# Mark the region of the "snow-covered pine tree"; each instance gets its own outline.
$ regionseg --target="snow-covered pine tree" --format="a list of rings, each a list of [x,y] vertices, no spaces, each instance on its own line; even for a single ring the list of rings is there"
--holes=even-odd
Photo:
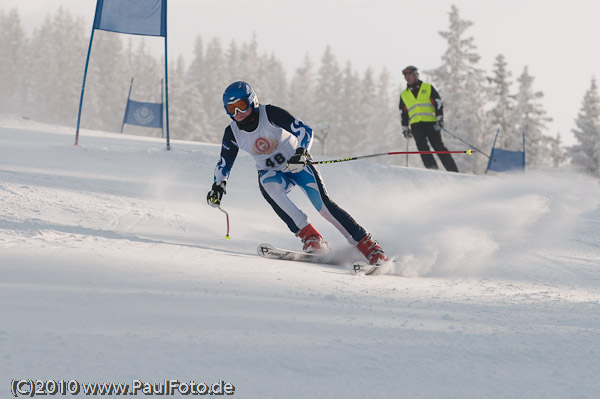
[[[486,86],[486,78],[483,70],[477,67],[480,58],[472,37],[465,38],[465,32],[473,23],[460,18],[458,7],[453,5],[449,14],[449,30],[439,33],[447,42],[448,46],[442,58],[443,64],[435,69],[427,72],[432,78],[431,82],[439,92],[444,104],[444,110],[445,128],[477,148],[484,150],[491,147],[495,132],[490,127],[485,116],[485,106],[489,97],[489,90]],[[454,157],[460,172],[483,173],[488,159],[478,154],[474,156],[458,156]],[[443,134],[444,141],[449,150],[455,150],[466,149],[464,144],[448,135]]]
[[[215,142],[220,142],[225,126],[231,122],[231,121],[224,111],[222,100],[222,94],[226,87],[234,80],[245,80],[246,76],[237,76],[232,79],[224,66],[229,62],[236,62],[230,57],[226,57],[219,39],[214,37],[208,44],[204,57],[204,70],[200,77],[200,87],[208,124],[207,127],[208,131],[214,133],[214,137],[218,137]],[[260,92],[258,91],[259,97],[260,100]]]
[[[488,78],[492,89],[491,96],[491,108],[487,113],[492,129],[495,130],[500,129],[500,133],[496,145],[499,148],[510,150],[522,150],[522,135],[514,130],[512,117],[516,98],[511,92],[510,88],[512,84],[510,80],[512,74],[507,68],[507,63],[504,56],[501,54],[496,57],[496,61],[494,65],[493,77]]]
[[[315,140],[310,152],[314,154],[326,154],[328,139],[330,131],[329,126],[326,122],[317,120],[316,91],[316,75],[313,69],[314,65],[310,55],[306,52],[302,65],[296,69],[291,79],[288,91],[289,111],[294,115],[312,128]]]
[[[552,153],[552,144],[555,139],[542,133],[547,130],[546,123],[550,122],[552,119],[546,116],[546,113],[540,101],[544,94],[540,91],[534,91],[533,86],[534,77],[529,74],[527,66],[523,71],[517,80],[519,84],[516,107],[513,111],[514,130],[519,133],[525,132],[526,144],[526,158],[527,168],[534,168],[552,165],[554,163]]]
[[[316,83],[315,78],[315,74],[313,70],[313,63],[309,54],[306,53],[302,65],[296,69],[291,79],[288,91],[289,111],[298,118],[302,120],[316,130],[319,127],[315,125],[315,110],[314,101]]]
[[[335,140],[335,146],[333,143],[329,146],[331,155],[338,155],[347,154],[352,151],[356,145],[357,140],[361,140],[364,136],[364,126],[361,125],[362,119],[361,109],[362,107],[361,80],[357,72],[355,71],[351,62],[347,61],[341,74],[340,86],[337,91],[337,102],[344,105],[336,107],[339,118],[339,123],[335,130],[335,136],[329,122],[325,122],[330,126],[328,139]],[[356,99],[356,101],[350,100],[351,99]]]
[[[336,57],[333,53],[330,46],[327,46],[321,60],[321,64],[317,74],[317,82],[315,98],[316,112],[314,126],[325,126],[328,132],[327,138],[328,142],[341,140],[343,142],[343,135],[348,133],[343,130],[343,115],[342,110],[350,105],[341,100],[345,98],[341,96],[342,78]],[[335,150],[338,151],[337,145]]]
[[[170,129],[172,138],[205,142],[216,142],[217,138],[215,132],[208,131],[204,105],[202,102],[202,97],[197,80],[191,79],[185,79],[190,69],[186,71],[184,58],[179,56],[175,65],[169,64],[169,73]]]
[[[563,147],[560,133],[557,133],[556,137],[552,139],[550,144],[551,146],[551,158],[552,162],[550,166],[557,167],[565,163],[568,159],[566,155]]]
[[[130,61],[128,75],[135,77],[135,80],[132,93],[132,99],[145,102],[160,102],[160,80],[163,76],[164,72],[164,59],[159,62],[149,50],[146,37],[139,37],[138,47]],[[122,37],[117,35],[116,40]]]
[[[381,141],[380,132],[372,131],[377,117],[377,89],[372,68],[367,68],[363,76],[359,81],[358,91],[353,95],[343,97],[346,98],[355,98],[359,100],[354,107],[350,107],[348,111],[356,116],[356,126],[350,131],[346,131],[346,135],[351,136],[351,145],[354,147],[352,152],[356,151],[366,153],[374,151]]]
[[[17,9],[13,8],[6,15],[3,10],[0,10],[0,91],[0,113],[19,114],[27,100],[24,95],[27,93],[27,84],[29,80],[26,75],[27,65],[26,61],[28,41],[24,30],[21,24],[20,16]]]
[[[591,82],[591,86],[585,94],[579,114],[576,120],[576,128],[572,130],[578,143],[570,148],[571,159],[571,163],[586,173],[600,177],[600,98],[595,77]]]
[[[258,74],[263,77],[259,82],[261,94],[262,98],[259,98],[260,102],[266,104],[271,103],[288,110],[289,106],[287,81],[285,69],[280,61],[272,54],[270,55],[265,54],[260,56],[259,57],[259,67]]]
[[[41,27],[35,30],[32,38],[28,56],[28,78],[30,85],[30,89],[27,113],[34,119],[46,122],[75,126],[77,105],[78,106],[85,61],[86,43],[83,20],[79,18],[74,18],[68,10],[60,6],[54,15],[48,15]]]
[[[192,61],[186,72],[185,80],[189,83],[193,81],[200,82],[200,76],[204,73],[206,73],[204,63],[204,42],[201,36],[202,35],[198,35],[194,42],[193,56]]]
[[[127,50],[124,47],[122,34],[97,30],[94,37],[87,78],[81,123],[83,127],[119,132],[122,124],[131,78],[135,78],[130,99],[143,102],[160,102],[160,68],[158,63],[150,53],[144,39],[139,38],[137,49],[133,49],[132,41],[129,40]],[[160,132],[154,129],[128,125],[124,131],[129,134],[150,135],[159,136]],[[85,54],[80,59],[85,63]]]
[[[241,80],[248,82],[253,88],[257,92],[260,102],[271,102],[273,101],[265,91],[268,84],[269,76],[265,76],[261,74],[260,67],[261,62],[259,52],[258,39],[256,33],[253,33],[251,41],[247,43],[242,43],[240,53],[240,59],[233,63],[238,65],[233,75],[229,79],[231,82]],[[229,58],[226,62],[230,62]]]
[[[205,59],[204,44],[203,38],[199,34],[194,43],[193,57],[190,65],[181,77],[179,72],[169,80],[171,86],[169,93],[174,92],[170,113],[172,114],[172,136],[190,140],[215,143],[219,142],[222,136],[222,129],[215,130],[208,122],[206,99],[203,85],[208,81],[207,77],[211,72],[207,70],[207,64]],[[238,60],[237,45],[233,41],[228,53],[233,53],[230,58]],[[180,71],[184,62],[180,59],[175,70]]]
[[[222,102],[222,94],[227,85],[235,81],[242,80],[248,82],[256,92],[261,104],[273,103],[285,108],[289,102],[287,98],[288,90],[285,71],[280,61],[273,55],[259,55],[256,34],[250,42],[239,45],[232,39],[227,51],[223,51],[220,40],[216,37],[210,41],[205,52],[202,39],[198,37],[195,44],[194,58],[186,75],[186,82],[183,95],[189,100],[204,109],[196,111],[205,115],[197,115],[195,127],[201,122],[205,125],[193,134],[195,139],[210,142],[219,142],[224,128],[230,121],[223,109]],[[192,96],[193,92],[201,98],[196,99]]]
[[[360,116],[360,121],[358,135],[354,138],[355,146],[353,153],[360,154],[379,152],[390,148],[390,144],[384,139],[385,130],[389,123],[391,118],[391,103],[389,89],[389,73],[385,69],[377,79],[376,79],[371,68],[367,68],[361,83],[360,91],[356,97],[362,99],[358,107],[354,111]],[[379,159],[379,161],[389,161],[389,159]]]
[[[406,150],[406,142],[401,132],[402,132],[398,108],[399,100],[396,96],[401,90],[395,88],[392,83],[391,74],[385,67],[379,75],[377,83],[377,110],[376,108],[377,119],[373,127],[373,131],[377,132],[379,139],[378,141],[379,145],[375,150],[378,152]],[[379,161],[399,165],[405,165],[406,158],[396,157],[382,157]],[[392,87],[394,89],[392,95]]]
[[[246,80],[254,87],[256,83],[247,79],[254,79],[249,72],[244,66],[244,58],[243,51],[235,40],[231,40],[228,48],[225,53],[226,65],[222,66],[226,69],[226,75],[229,82],[240,80]],[[209,71],[204,71],[204,73],[209,73]],[[255,59],[254,62],[258,62]]]

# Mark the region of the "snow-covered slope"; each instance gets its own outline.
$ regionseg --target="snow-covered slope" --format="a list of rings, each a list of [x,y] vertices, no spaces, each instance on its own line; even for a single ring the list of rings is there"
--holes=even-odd
[[[73,146],[74,130],[1,117],[0,122],[0,382],[8,393],[12,379],[73,380],[84,382],[160,383],[171,379],[211,384],[221,379],[235,386],[235,398],[392,398],[596,398],[600,388],[600,189],[598,181],[563,170],[499,176],[472,176],[355,162],[320,167],[332,198],[364,225],[397,261],[396,269],[378,277],[352,276],[344,265],[330,266],[264,260],[255,254],[257,244],[264,242],[300,250],[300,244],[261,197],[252,160],[244,154],[236,161],[223,203],[231,218],[231,240],[225,240],[225,214],[205,204],[220,146],[174,141],[169,152],[161,140],[83,130],[78,147]],[[299,191],[292,194],[345,263],[360,258],[336,230],[319,216]]]

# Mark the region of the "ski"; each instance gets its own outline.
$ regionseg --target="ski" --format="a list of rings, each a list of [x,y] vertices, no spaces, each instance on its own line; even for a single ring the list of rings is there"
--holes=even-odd
[[[351,272],[356,275],[377,275],[381,273],[381,269],[382,265],[372,265],[368,263],[360,261],[362,262],[354,262],[351,268]]]
[[[278,248],[268,243],[258,244],[257,251],[258,255],[265,258],[272,259],[294,261],[322,264],[337,265],[344,264],[335,256],[333,252],[325,252],[316,254]],[[395,263],[395,258],[380,265],[374,265],[361,261],[355,262],[351,264],[350,269],[351,273],[355,275],[365,275],[369,276],[381,274],[382,268],[390,262]]]
[[[320,254],[308,253],[290,250],[278,248],[268,243],[262,243],[257,248],[257,252],[261,257],[272,259],[296,261],[312,263],[321,263],[334,265],[339,264],[336,260],[332,259],[329,253],[325,252]]]
[[[354,262],[351,266],[350,270],[353,274],[358,275],[364,275],[371,276],[385,274],[393,274],[396,268],[396,257],[393,257],[385,261],[380,264],[372,265],[366,262],[362,261]]]

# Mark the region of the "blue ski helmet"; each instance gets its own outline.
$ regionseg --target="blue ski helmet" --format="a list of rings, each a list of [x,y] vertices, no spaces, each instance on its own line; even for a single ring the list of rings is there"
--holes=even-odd
[[[238,81],[229,85],[225,90],[223,94],[223,103],[227,114],[232,118],[233,118],[238,111],[245,112],[251,106],[255,109],[257,109],[259,105],[258,99],[256,94],[250,85],[244,81]],[[241,100],[247,100],[241,102],[242,106],[236,105]]]

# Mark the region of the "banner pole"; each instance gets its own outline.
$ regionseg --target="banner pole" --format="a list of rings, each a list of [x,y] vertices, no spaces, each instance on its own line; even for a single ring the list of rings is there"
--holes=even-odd
[[[160,113],[161,121],[161,138],[164,138],[164,126],[163,119],[164,101],[164,92],[163,94],[164,86],[164,82],[162,78],[161,80],[161,115]]]
[[[86,83],[86,79],[89,63],[93,40],[95,28],[95,22],[94,24],[91,33],[90,41],[88,49],[84,73],[80,98],[80,101],[78,111],[78,115],[76,129],[75,144],[73,145],[77,146],[78,144],[79,133],[81,116],[85,85]]]
[[[168,89],[168,69],[167,64],[168,66],[167,57],[167,0],[164,0],[164,9],[165,17],[164,15],[165,27],[165,86],[165,107],[166,113],[165,111],[166,119],[166,146],[167,150],[170,150],[170,135],[169,124]]]
[[[522,132],[523,138],[523,161],[524,169],[526,166],[526,158],[525,135],[525,131]]]
[[[487,167],[485,173],[486,175],[493,162],[494,161],[492,157],[493,157],[495,145],[499,134],[500,128],[498,128],[493,142],[491,154],[489,158]]]
[[[120,132],[122,135],[124,126],[127,116],[129,107],[130,96],[132,91],[132,87],[134,79],[134,77],[131,78],[131,79],[129,91],[127,99],[127,101],[124,116]]]

